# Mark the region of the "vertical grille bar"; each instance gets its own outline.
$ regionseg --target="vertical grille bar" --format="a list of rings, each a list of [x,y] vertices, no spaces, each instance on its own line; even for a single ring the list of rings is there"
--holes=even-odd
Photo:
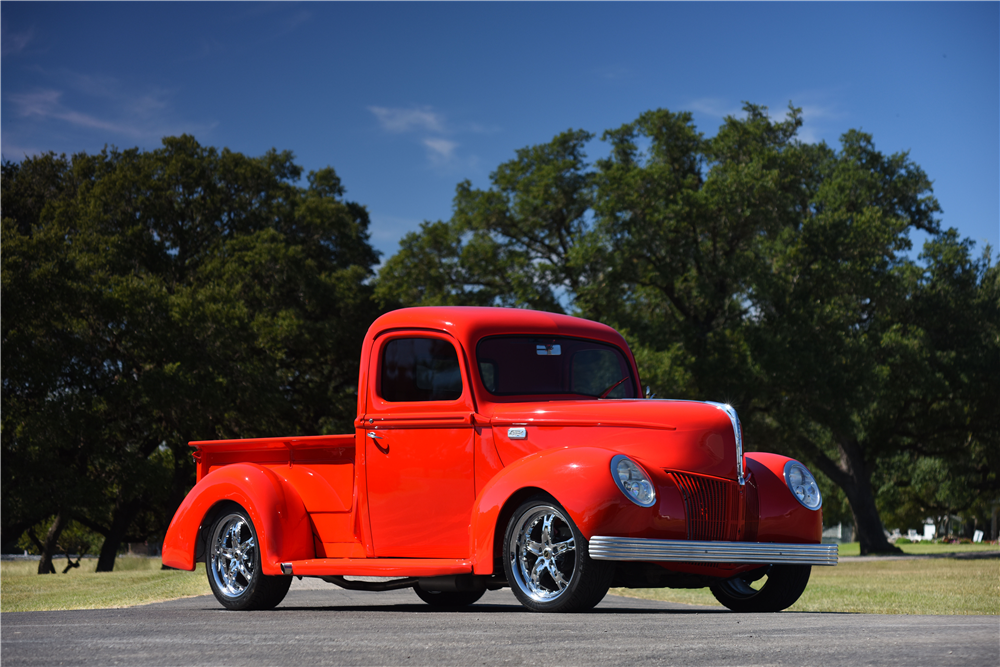
[[[757,540],[759,517],[759,500],[758,489],[755,481],[751,475],[746,485],[746,494],[745,517],[744,521],[745,529],[745,541],[752,542]]]
[[[741,509],[739,488],[736,482],[677,472],[668,472],[669,476],[682,493],[687,517],[688,538],[693,540],[712,541],[734,541],[739,537],[741,523],[745,526],[744,539],[748,541],[755,540],[757,531],[758,501],[755,484],[746,490],[746,502]]]

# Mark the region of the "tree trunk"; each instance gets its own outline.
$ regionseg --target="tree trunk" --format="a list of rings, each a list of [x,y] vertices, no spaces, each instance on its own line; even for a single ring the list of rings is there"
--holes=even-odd
[[[42,552],[37,572],[39,574],[53,574],[56,572],[52,560],[60,536],[63,531],[70,521],[70,513],[64,510],[57,513],[48,531],[41,550]]]
[[[114,567],[117,553],[128,530],[139,509],[139,503],[133,500],[126,503],[117,505],[114,511],[111,525],[105,537],[99,557],[96,572],[112,572]]]
[[[883,553],[902,553],[901,549],[889,543],[879,516],[870,479],[870,473],[864,459],[862,448],[856,440],[851,438],[840,438],[836,442],[841,462],[836,463],[822,453],[818,448],[811,445],[808,449],[814,453],[813,459],[819,469],[843,490],[849,502],[854,520],[854,528],[860,543],[860,555]]]

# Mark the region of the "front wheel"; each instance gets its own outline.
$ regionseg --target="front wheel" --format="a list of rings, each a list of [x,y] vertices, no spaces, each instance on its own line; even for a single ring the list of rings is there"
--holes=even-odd
[[[291,576],[269,576],[261,574],[260,555],[257,535],[251,519],[243,508],[237,506],[232,510],[225,512],[215,521],[209,535],[209,541],[206,557],[206,568],[211,589],[219,602],[225,607],[232,610],[260,610],[273,608],[283,600],[291,584]]]
[[[595,561],[589,557],[586,540],[565,511],[550,498],[539,496],[526,501],[514,513],[507,526],[503,546],[503,560],[506,577],[516,597],[529,610],[547,612],[570,612],[590,609],[601,601],[609,589],[614,572],[614,564],[604,561]]]
[[[717,600],[731,610],[739,612],[778,612],[792,606],[799,598],[807,586],[811,571],[811,565],[770,565],[745,573],[724,581],[711,587],[711,591]]]

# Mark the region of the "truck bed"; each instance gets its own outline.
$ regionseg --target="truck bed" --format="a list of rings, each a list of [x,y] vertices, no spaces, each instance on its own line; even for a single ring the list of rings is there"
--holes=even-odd
[[[366,557],[354,528],[355,435],[327,435],[323,436],[301,436],[190,442],[198,465],[197,477],[199,481],[214,470],[233,463],[250,463],[269,468],[297,490],[310,517],[318,557]]]

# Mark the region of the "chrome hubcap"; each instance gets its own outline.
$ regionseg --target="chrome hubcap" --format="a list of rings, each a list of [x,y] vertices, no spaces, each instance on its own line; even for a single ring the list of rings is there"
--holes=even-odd
[[[256,558],[256,548],[254,536],[250,526],[241,515],[231,515],[221,522],[213,537],[210,568],[212,576],[219,590],[228,597],[236,597],[241,596],[253,580]]]
[[[572,531],[566,519],[558,509],[550,506],[539,506],[522,515],[512,533],[508,551],[516,585],[529,597],[540,602],[553,601],[565,592],[572,580],[576,559],[576,549]]]

